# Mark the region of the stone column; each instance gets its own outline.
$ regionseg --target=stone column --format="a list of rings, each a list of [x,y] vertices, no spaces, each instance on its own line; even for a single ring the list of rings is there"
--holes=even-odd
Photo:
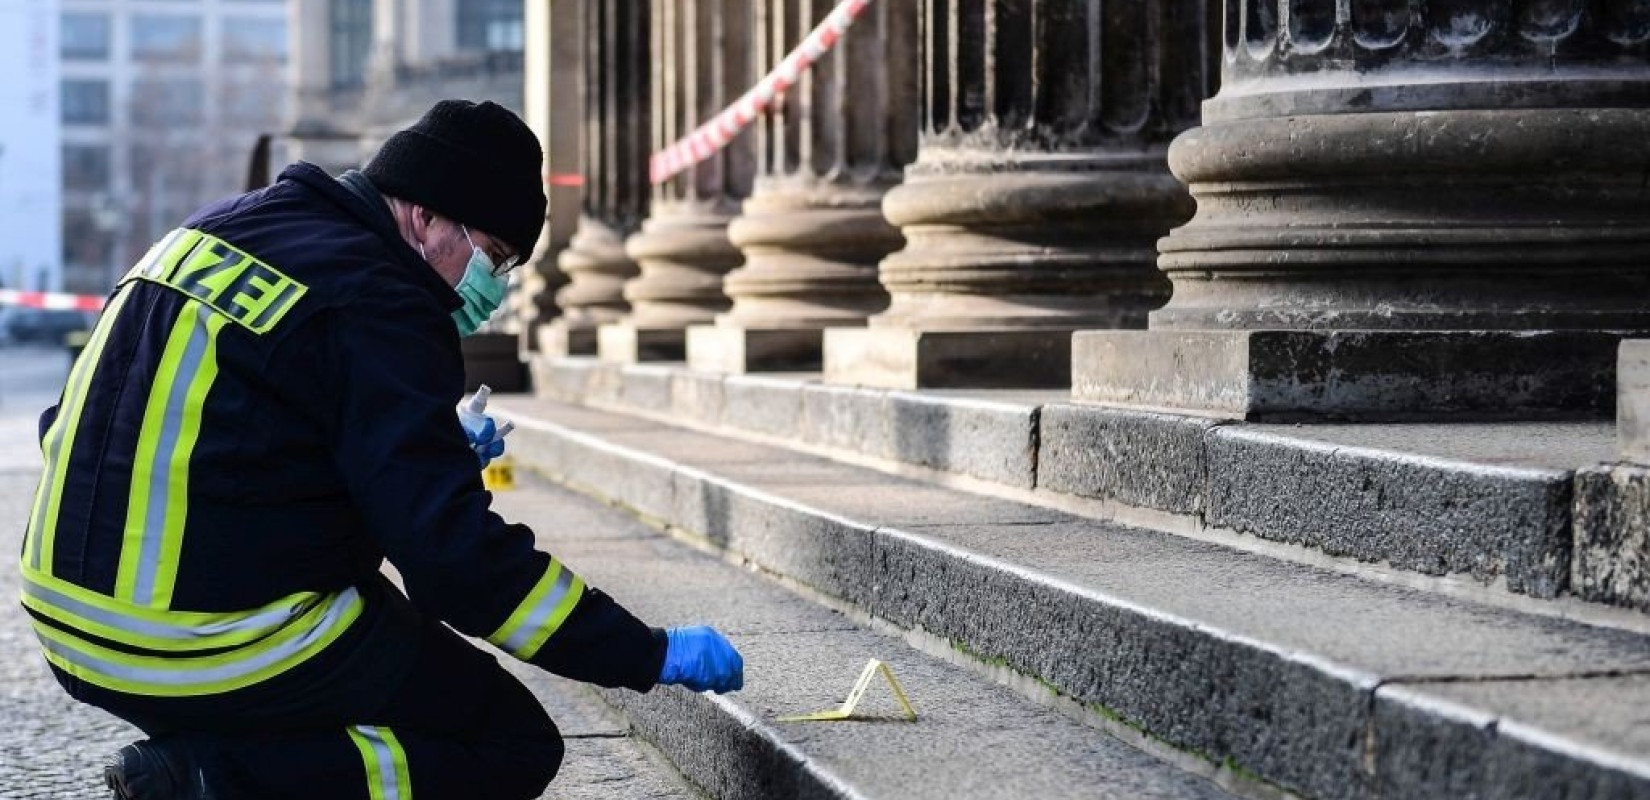
[[[926,77],[919,156],[882,204],[886,217],[901,228],[908,244],[881,263],[880,279],[893,300],[864,330],[830,329],[825,336],[825,372],[828,381],[904,388],[958,386],[1065,386],[1069,380],[1070,332],[1083,327],[1144,327],[1147,312],[1167,300],[1168,283],[1154,267],[1155,240],[1191,215],[1192,202],[1166,168],[1166,149],[1174,135],[1196,123],[1198,103],[1210,92],[1215,54],[1212,0],[923,0],[922,54]]]
[[[1650,3],[1486,0],[1358,0],[1226,0],[1224,86],[1204,107],[1205,124],[1175,142],[1170,162],[1198,200],[1198,215],[1162,243],[1161,267],[1174,283],[1174,300],[1152,315],[1149,333],[1084,333],[1077,338],[1074,392],[1079,399],[1243,418],[1391,418],[1607,415],[1612,404],[1615,346],[1623,331],[1650,331],[1650,205],[1644,191],[1650,168]]]
[[[694,369],[731,373],[768,370],[820,370],[823,328],[864,325],[866,318],[886,308],[888,296],[877,281],[877,263],[904,242],[881,214],[882,196],[900,180],[903,167],[915,158],[917,143],[917,6],[910,2],[882,2],[871,5],[848,33],[756,127],[758,172],[752,195],[728,231],[732,242],[743,251],[746,264],[728,275],[723,286],[734,306],[711,326],[695,326],[688,331],[688,360]],[[832,0],[787,0],[757,5],[756,45],[759,73],[773,69],[837,5]]]
[[[600,357],[615,362],[684,359],[687,327],[708,322],[731,306],[722,288],[723,276],[742,263],[742,256],[728,239],[727,227],[751,189],[754,174],[752,140],[747,132],[707,161],[654,188],[651,213],[639,233],[627,240],[624,251],[640,265],[640,275],[624,285],[624,296],[632,305],[631,312],[619,323],[603,326],[599,336]],[[754,84],[750,45],[753,4],[745,0],[652,0],[655,26],[652,96],[652,145],[655,152],[687,134],[725,108]]]
[[[583,52],[580,87],[583,126],[579,140],[584,205],[576,230],[557,263],[570,282],[555,295],[563,314],[541,334],[541,349],[552,356],[595,355],[599,326],[620,319],[629,308],[621,292],[625,282],[637,274],[636,264],[623,252],[623,239],[638,227],[648,208],[649,101],[648,78],[653,70],[650,54],[650,17],[648,5],[630,0],[583,0],[582,9]]]
[[[583,197],[579,147],[583,116],[579,100],[581,81],[579,66],[583,55],[580,0],[551,0],[543,3],[529,3],[524,10],[525,41],[524,64],[524,116],[541,141],[546,154],[545,187],[548,198],[546,223],[530,261],[522,267],[519,290],[523,301],[518,311],[523,330],[523,351],[537,351],[549,335],[549,323],[561,314],[554,294],[569,282],[556,263],[574,233]]]

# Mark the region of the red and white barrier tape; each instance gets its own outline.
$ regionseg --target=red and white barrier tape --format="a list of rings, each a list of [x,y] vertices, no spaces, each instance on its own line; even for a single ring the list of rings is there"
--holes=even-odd
[[[858,17],[874,0],[844,0],[771,72],[733,104],[690,134],[652,156],[650,160],[651,183],[663,183],[683,171],[707,159],[726,146],[771,106],[775,100],[789,90],[814,63],[837,44]]]
[[[60,310],[99,311],[104,307],[104,298],[100,297],[68,294],[0,289],[0,306],[18,306],[41,309]]]

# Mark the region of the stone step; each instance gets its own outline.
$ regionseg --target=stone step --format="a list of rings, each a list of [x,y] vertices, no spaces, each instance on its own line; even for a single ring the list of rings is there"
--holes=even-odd
[[[1622,566],[1572,558],[1601,533],[1573,523],[1578,473],[1615,458],[1615,432],[1609,423],[1526,423],[1294,425],[1243,423],[1069,402],[1069,393],[1016,391],[895,391],[822,384],[812,375],[721,376],[670,365],[617,365],[575,358],[535,361],[535,384],[540,392],[564,401],[647,416],[675,424],[803,450],[896,473],[913,474],[1028,503],[1182,533],[1305,563],[1334,559],[1385,570],[1399,580],[1433,581],[1469,594],[1479,590],[1547,599],[1572,597],[1650,610],[1650,591],[1612,591],[1611,586],[1650,585],[1650,562],[1627,564],[1632,575],[1602,574]]]
[[[712,623],[725,632],[746,658],[745,689],[720,697],[664,686],[644,695],[622,690],[601,690],[600,696],[624,714],[629,724],[595,728],[620,733],[633,728],[671,759],[684,775],[717,800],[1013,798],[1230,798],[1211,780],[1183,770],[944,660],[919,653],[896,636],[877,632],[823,606],[801,599],[771,580],[673,540],[622,511],[524,474],[516,490],[497,494],[494,507],[508,519],[531,525],[546,549],[650,623],[660,625]],[[775,718],[837,706],[871,657],[889,662],[920,715],[915,723],[903,719],[886,688],[874,685],[861,706],[869,720],[830,722],[780,722]],[[565,769],[576,776],[604,766],[580,762],[589,755],[570,748]],[[590,728],[588,711],[575,710],[571,725]],[[604,796],[630,798],[655,796],[617,789]],[[554,716],[565,710],[554,702],[547,704]]]
[[[767,445],[674,427],[647,418],[511,397],[498,406],[520,426],[511,447],[518,459],[872,618],[1043,683],[1051,690],[1180,748],[1311,797],[1650,797],[1650,729],[1641,710],[1650,698],[1650,636],[1468,600],[1144,529],[959,490]]]

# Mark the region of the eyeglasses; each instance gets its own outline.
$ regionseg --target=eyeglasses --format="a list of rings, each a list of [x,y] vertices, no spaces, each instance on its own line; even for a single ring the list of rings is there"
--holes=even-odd
[[[512,255],[502,259],[495,259],[492,254],[488,253],[488,259],[494,264],[490,274],[495,277],[503,277],[519,266],[522,260],[520,255]],[[477,247],[468,231],[467,226],[460,224],[461,229],[472,248]],[[483,253],[488,252],[483,247]]]

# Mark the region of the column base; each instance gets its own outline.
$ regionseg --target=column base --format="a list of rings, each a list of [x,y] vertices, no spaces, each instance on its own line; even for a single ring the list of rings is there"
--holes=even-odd
[[[681,328],[665,329],[639,328],[628,322],[603,324],[598,331],[597,355],[601,361],[613,363],[632,363],[685,360],[686,352],[686,332]]]
[[[1627,331],[1348,331],[1255,330],[1246,331],[1080,331],[1073,340],[1073,396],[1079,401],[1245,420],[1343,420],[1366,421],[1590,419],[1608,418],[1614,406],[1617,345]]]
[[[553,357],[590,356],[597,354],[597,329],[593,327],[577,327],[567,324],[565,320],[557,320],[538,328],[538,339],[540,352]]]
[[[828,383],[899,389],[940,388],[1066,388],[1070,383],[1071,332],[1067,330],[1017,331],[923,331],[894,328],[843,328],[824,331],[824,375]]]
[[[702,325],[688,328],[686,349],[688,364],[693,370],[726,374],[744,374],[758,372],[819,371],[822,365],[823,329],[757,329],[712,325]]]

